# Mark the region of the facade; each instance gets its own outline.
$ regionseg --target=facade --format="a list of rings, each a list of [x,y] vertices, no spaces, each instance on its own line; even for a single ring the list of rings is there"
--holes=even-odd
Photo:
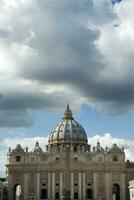
[[[0,200],[5,200],[6,198],[6,194],[5,196],[6,190],[6,185],[5,180],[1,179],[3,180],[0,179]]]
[[[129,182],[129,188],[130,196],[130,200],[134,200],[134,180],[133,180]]]
[[[98,140],[97,144],[93,147],[88,144],[87,136],[84,129],[73,117],[68,104],[64,116],[59,124],[55,126],[50,134],[46,151],[43,151],[38,142],[36,142],[34,150],[29,152],[28,148],[23,149],[18,143],[15,149],[9,148],[8,156],[8,160],[6,165],[7,169],[8,193],[8,200],[13,200],[46,199],[51,200],[60,199],[75,200],[73,199],[82,200],[97,200],[101,199],[110,200],[130,200],[128,186],[129,181],[134,179],[134,164],[129,161],[125,162],[125,156],[124,149],[118,147],[115,143],[110,147],[103,148]]]
[[[0,181],[0,200],[3,200],[3,195],[4,189],[4,185],[2,181]]]

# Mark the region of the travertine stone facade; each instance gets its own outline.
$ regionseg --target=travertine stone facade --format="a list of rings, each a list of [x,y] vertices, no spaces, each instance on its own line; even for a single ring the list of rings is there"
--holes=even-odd
[[[134,180],[133,180],[129,182],[129,188],[130,196],[130,200],[134,200]]]
[[[21,199],[25,200],[34,199],[47,199],[51,200],[60,199],[65,199],[94,200],[102,199],[109,200],[129,200],[128,182],[134,178],[134,164],[129,162],[125,163],[125,156],[124,149],[118,147],[115,143],[110,148],[106,147],[104,150],[101,145],[99,141],[98,141],[95,147],[88,145],[87,136],[82,126],[74,120],[69,106],[67,106],[62,121],[54,128],[50,134],[46,151],[43,151],[37,141],[33,151],[29,151],[28,148],[24,149],[19,145],[14,149],[9,148],[7,165],[8,175],[8,191],[10,199],[9,200]]]
[[[0,200],[3,200],[4,196],[4,190],[5,186],[3,182],[1,180],[0,182]]]

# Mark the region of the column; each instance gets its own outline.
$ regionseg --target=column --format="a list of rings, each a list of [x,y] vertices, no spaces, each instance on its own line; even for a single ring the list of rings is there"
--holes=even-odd
[[[79,199],[82,199],[81,194],[81,173],[80,171],[78,177],[78,181],[79,193]]]
[[[53,171],[52,176],[52,200],[55,200],[55,173]]]
[[[97,173],[94,173],[94,187],[93,187],[94,189],[93,193],[94,195],[94,199],[97,199],[98,192],[97,189]]]
[[[106,176],[106,185],[105,183],[106,187],[106,190],[105,188],[106,194],[106,199],[110,199],[109,200],[111,199],[110,187],[110,183],[112,180],[111,181],[111,176],[110,172],[108,173],[107,171]]]
[[[14,186],[13,177],[13,173],[12,175],[10,171],[10,174],[8,176],[8,195],[10,198],[10,200],[13,200],[14,196]]]
[[[37,197],[37,200],[40,199],[40,173],[38,171],[37,176],[37,195],[36,193]]]
[[[125,174],[123,172],[121,175],[121,179],[120,192],[121,200],[125,200],[126,191],[125,184]]]
[[[51,173],[49,171],[48,176],[48,200],[52,199],[51,185],[52,181],[51,177]]]
[[[60,176],[60,199],[62,199],[63,195],[63,175],[61,171]]]
[[[85,179],[85,172],[83,172],[83,200],[87,199],[86,198],[86,193],[85,195],[86,190]]]
[[[71,173],[71,200],[73,200],[74,194],[74,175],[72,171]]]
[[[24,197],[23,195],[24,200],[28,200],[28,173],[25,173],[24,176],[24,195],[23,193]]]

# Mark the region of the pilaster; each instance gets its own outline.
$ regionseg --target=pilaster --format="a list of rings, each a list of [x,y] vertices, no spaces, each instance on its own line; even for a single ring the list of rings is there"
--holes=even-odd
[[[55,173],[53,171],[52,176],[52,200],[55,200]]]
[[[97,189],[97,173],[94,173],[94,188],[93,186],[94,190],[94,199],[97,199],[97,192],[98,194]]]
[[[79,193],[79,199],[82,199],[81,186],[82,186],[81,181],[81,173],[80,171],[78,177],[78,181]]]
[[[63,195],[63,175],[61,171],[60,173],[60,199],[62,199]]]
[[[23,195],[24,199],[24,200],[28,200],[29,196],[28,198],[28,173],[24,173],[24,197]]]
[[[73,200],[74,196],[74,175],[72,171],[71,173],[71,200]]]
[[[51,185],[52,187],[52,182],[51,173],[49,171],[48,176],[48,200],[51,200],[52,198],[52,190],[50,189],[52,189]]]
[[[37,195],[37,200],[40,199],[40,173],[38,171],[37,176],[37,190],[36,197]]]
[[[85,177],[85,172],[83,172],[83,200],[87,199],[86,198],[86,190]]]

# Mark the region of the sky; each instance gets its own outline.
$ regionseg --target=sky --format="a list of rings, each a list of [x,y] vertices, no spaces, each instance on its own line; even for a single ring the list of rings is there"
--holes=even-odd
[[[14,148],[18,142],[24,147],[32,148],[38,139],[43,149],[47,143],[48,136],[52,128],[61,120],[67,103],[69,103],[74,115],[75,120],[79,121],[85,129],[91,145],[100,140],[102,145],[110,145],[115,142],[120,146],[125,147],[126,159],[134,160],[133,152],[134,148],[134,65],[133,59],[134,57],[134,12],[133,14],[134,0],[113,1],[109,0],[50,0],[1,0],[0,3],[0,159],[3,158],[0,164],[0,176],[4,176],[5,172],[4,164],[6,159],[6,153],[9,146]]]

